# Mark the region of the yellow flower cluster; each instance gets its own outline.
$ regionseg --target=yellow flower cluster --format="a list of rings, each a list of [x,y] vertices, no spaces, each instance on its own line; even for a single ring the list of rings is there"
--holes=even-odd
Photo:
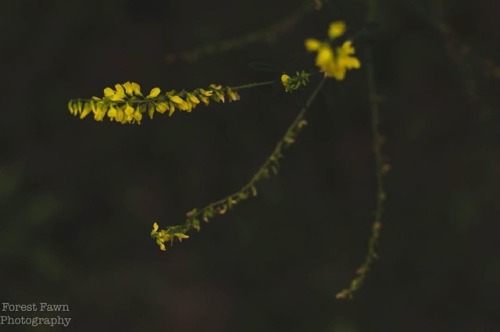
[[[281,81],[283,86],[285,90],[285,92],[291,92],[296,90],[308,84],[310,75],[306,72],[304,71],[300,71],[302,72],[297,71],[295,76],[291,77],[287,74],[286,73],[281,76]]]
[[[131,82],[127,82],[122,84],[116,84],[114,89],[108,87],[104,89],[104,95],[102,98],[96,97],[86,100],[77,99],[69,101],[68,106],[70,113],[83,119],[92,112],[95,121],[102,121],[107,116],[111,121],[115,121],[122,124],[131,123],[140,123],[145,112],[152,119],[155,113],[164,114],[167,110],[170,117],[177,110],[191,112],[198,104],[203,103],[208,106],[211,101],[217,102],[234,101],[241,99],[238,93],[229,87],[224,87],[220,85],[211,84],[208,89],[197,89],[190,92],[183,90],[179,92],[172,90],[162,94],[160,88],[156,87],[152,89],[148,95],[144,97],[141,91],[139,84]]]
[[[182,239],[190,238],[189,237],[189,236],[185,234],[180,232],[176,232],[172,234],[170,232],[163,230],[158,231],[159,225],[155,222],[153,225],[153,229],[151,233],[151,236],[156,239],[156,243],[159,245],[161,250],[164,251],[166,250],[165,242],[169,242],[173,243],[174,239],[177,238],[181,243]]]
[[[341,21],[331,23],[329,27],[328,34],[330,41],[321,41],[310,38],[305,41],[305,46],[308,51],[317,51],[316,64],[325,75],[329,77],[333,77],[338,80],[343,80],[348,69],[360,68],[361,65],[360,60],[353,56],[356,51],[352,45],[352,41],[345,41],[340,47],[332,48],[330,42],[344,34],[346,29],[345,23]]]

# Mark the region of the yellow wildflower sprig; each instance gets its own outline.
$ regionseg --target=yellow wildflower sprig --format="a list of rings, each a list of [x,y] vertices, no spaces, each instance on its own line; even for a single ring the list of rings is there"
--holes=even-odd
[[[328,33],[329,41],[320,41],[316,39],[310,38],[305,41],[305,46],[308,51],[313,51],[317,52],[316,60],[316,64],[327,77],[332,77],[338,80],[344,80],[347,70],[360,68],[361,66],[359,59],[354,56],[355,52],[355,49],[350,40],[345,41],[338,47],[332,47],[331,44],[336,39],[344,34],[346,29],[345,23],[341,21],[330,23]]]
[[[161,89],[157,87],[153,88],[147,96],[143,96],[139,84],[130,82],[121,84],[116,84],[114,89],[108,87],[104,89],[104,96],[100,98],[95,96],[90,99],[80,99],[70,100],[68,104],[68,108],[71,114],[78,116],[82,119],[92,113],[95,121],[103,121],[106,116],[110,120],[123,124],[132,123],[140,123],[145,112],[152,119],[155,113],[163,114],[168,111],[168,115],[171,117],[176,110],[190,112],[200,104],[202,103],[208,106],[211,101],[216,102],[235,101],[240,99],[239,95],[232,87],[212,84],[206,89],[200,88],[190,92],[183,90],[179,92],[172,90],[161,94]]]
[[[201,221],[207,222],[217,215],[223,215],[242,201],[257,195],[257,183],[262,180],[268,178],[272,175],[278,173],[280,165],[279,161],[283,156],[283,150],[295,142],[298,135],[303,128],[307,123],[304,116],[307,111],[326,81],[324,77],[309,97],[306,103],[297,116],[288,128],[284,135],[276,145],[272,152],[259,169],[248,182],[238,191],[206,206],[200,209],[194,209],[186,213],[187,220],[182,225],[169,226],[163,230],[159,231],[156,222],[153,226],[153,230],[150,235],[155,239],[161,250],[165,250],[165,243],[169,242],[173,245],[173,238],[181,239],[178,235],[188,236],[185,234],[193,229],[199,231],[201,227]],[[267,82],[268,84],[274,82]]]
[[[379,105],[380,99],[376,93],[375,84],[375,79],[373,67],[369,64],[367,67],[367,73],[368,89],[372,119],[373,151],[375,157],[376,173],[376,201],[375,214],[370,237],[368,244],[368,251],[363,262],[356,272],[356,276],[351,282],[349,287],[343,290],[336,295],[336,299],[351,299],[356,291],[359,290],[363,283],[374,262],[378,257],[376,251],[376,247],[378,243],[382,226],[382,220],[383,206],[386,199],[386,194],[384,188],[383,178],[390,169],[390,165],[383,162],[382,151],[383,139],[379,127]],[[367,55],[371,59],[371,52],[368,48]]]
[[[297,71],[295,76],[291,77],[287,74],[286,73],[282,74],[281,78],[281,82],[285,90],[285,92],[291,92],[296,90],[307,85],[309,81],[309,78],[310,74],[304,71]]]

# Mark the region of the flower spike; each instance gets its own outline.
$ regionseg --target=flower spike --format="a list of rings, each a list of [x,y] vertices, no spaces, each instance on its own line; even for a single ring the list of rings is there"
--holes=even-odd
[[[94,120],[99,121],[103,121],[106,117],[110,120],[123,124],[132,123],[136,123],[140,124],[145,112],[152,119],[155,113],[163,114],[168,110],[169,117],[177,110],[190,112],[194,109],[202,102],[208,107],[210,101],[217,102],[224,102],[226,98],[230,101],[235,101],[240,99],[239,94],[229,87],[220,85],[211,84],[208,89],[197,89],[190,92],[183,90],[179,92],[172,90],[162,94],[160,88],[155,86],[145,98],[141,92],[139,84],[132,82],[126,82],[122,84],[117,84],[112,88],[108,87],[104,89],[102,98],[94,97],[86,100],[78,99],[69,101],[68,108],[71,114],[78,116],[82,119],[91,113],[94,115]]]

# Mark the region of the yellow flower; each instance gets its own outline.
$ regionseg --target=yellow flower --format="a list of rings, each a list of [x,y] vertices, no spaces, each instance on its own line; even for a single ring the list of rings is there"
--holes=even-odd
[[[307,39],[305,42],[305,46],[308,51],[313,51],[317,52],[316,60],[316,64],[327,77],[332,77],[338,80],[344,80],[347,70],[360,68],[361,66],[359,59],[354,56],[355,50],[352,45],[352,41],[345,41],[340,47],[332,48],[329,42],[321,42],[315,39]],[[345,23],[341,22],[333,22],[329,28],[328,34],[331,40],[341,36],[345,31]]]

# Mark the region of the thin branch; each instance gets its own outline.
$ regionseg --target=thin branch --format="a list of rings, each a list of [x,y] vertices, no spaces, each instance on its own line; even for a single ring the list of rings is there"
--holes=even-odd
[[[376,203],[374,220],[372,226],[372,230],[368,244],[368,250],[363,262],[356,272],[357,276],[351,281],[350,287],[343,290],[335,296],[339,299],[347,298],[351,299],[356,291],[361,287],[372,265],[377,257],[376,249],[382,225],[381,221],[383,210],[383,206],[386,196],[384,189],[383,176],[389,169],[389,165],[383,164],[382,151],[383,139],[379,127],[379,98],[376,92],[374,71],[372,63],[372,58],[371,51],[368,47],[366,66],[368,89],[370,106],[372,117],[373,153],[374,153],[376,170]]]
[[[294,143],[300,131],[307,123],[304,118],[305,114],[326,82],[326,78],[323,78],[318,84],[294,120],[290,125],[283,136],[278,142],[272,152],[262,165],[246,184],[238,191],[208,205],[199,209],[193,209],[186,214],[187,218],[183,224],[168,227],[160,232],[154,233],[173,240],[174,237],[168,235],[181,233],[184,234],[193,229],[200,230],[200,219],[207,222],[215,216],[223,214],[240,202],[252,196],[257,196],[256,184],[261,180],[269,177],[273,174],[277,174],[279,169],[279,160],[283,157],[282,153],[285,148]]]

